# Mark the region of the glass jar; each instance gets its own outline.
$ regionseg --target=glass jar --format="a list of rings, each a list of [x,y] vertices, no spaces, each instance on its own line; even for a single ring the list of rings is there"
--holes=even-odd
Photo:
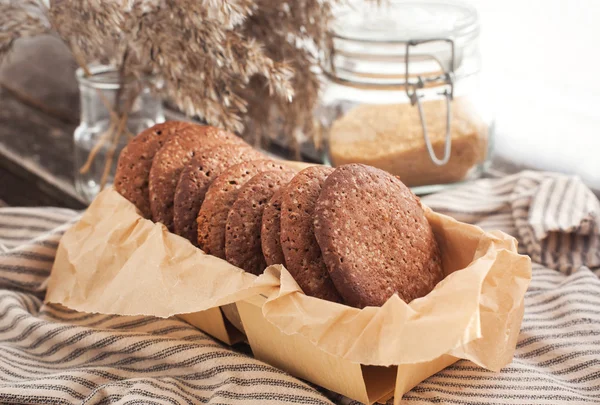
[[[79,195],[90,203],[101,189],[112,183],[119,154],[130,138],[147,128],[165,120],[161,101],[152,94],[146,83],[134,80],[120,80],[117,70],[109,66],[98,65],[91,67],[87,76],[81,68],[76,73],[80,89],[81,121],[74,133],[75,186]]]
[[[448,185],[477,177],[485,168],[491,154],[494,123],[485,96],[480,89],[479,19],[475,9],[462,3],[446,1],[411,1],[392,0],[385,2],[364,2],[362,6],[354,3],[336,17],[322,65],[324,85],[316,115],[319,130],[314,142],[325,162],[334,166],[350,163],[362,163],[381,168],[397,176],[417,193],[433,192]]]

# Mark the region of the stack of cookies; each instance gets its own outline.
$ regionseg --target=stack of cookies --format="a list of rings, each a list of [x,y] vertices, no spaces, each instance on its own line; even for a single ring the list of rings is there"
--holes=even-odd
[[[146,130],[131,140],[120,156],[114,182],[116,190],[135,205],[143,216],[164,224],[171,231],[187,239],[207,253],[221,258],[244,270],[259,275],[271,264],[284,264],[306,294],[360,308],[383,305],[394,293],[407,302],[427,294],[443,277],[439,248],[417,197],[397,178],[379,169],[359,164],[351,164],[335,168],[312,166],[298,172],[252,148],[235,135],[213,127],[180,122],[165,122]]]

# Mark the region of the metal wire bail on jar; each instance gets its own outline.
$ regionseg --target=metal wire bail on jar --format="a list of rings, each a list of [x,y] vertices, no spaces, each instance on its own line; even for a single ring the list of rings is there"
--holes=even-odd
[[[406,42],[406,58],[405,81],[406,91],[412,105],[417,105],[422,126],[425,143],[431,160],[437,165],[441,166],[446,164],[449,160],[451,152],[451,102],[453,98],[454,86],[454,75],[455,53],[454,41],[451,39],[430,39],[428,40],[411,40]],[[424,88],[426,83],[438,83],[441,82],[450,86],[440,94],[446,96],[446,109],[447,113],[446,126],[446,131],[444,147],[444,154],[441,159],[437,157],[434,150],[428,135],[427,128],[422,105],[420,100],[422,96],[418,94],[418,89]],[[444,73],[440,76],[427,78],[423,79],[422,75],[418,75],[416,83],[411,83],[409,70],[410,52],[411,47],[430,42],[437,42],[435,41],[448,42],[451,48],[451,57],[449,70],[445,71],[443,65],[438,61],[440,67]]]

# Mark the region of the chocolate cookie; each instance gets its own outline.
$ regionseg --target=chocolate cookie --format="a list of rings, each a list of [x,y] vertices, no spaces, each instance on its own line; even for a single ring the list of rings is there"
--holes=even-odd
[[[254,274],[258,275],[262,273],[266,267],[266,263],[262,253],[261,244],[261,226],[264,209],[274,192],[291,180],[295,172],[291,170],[285,171],[270,171],[257,174],[242,187],[227,217],[225,239],[225,252],[226,260],[232,264]]]
[[[285,265],[285,260],[282,248],[281,247],[280,235],[282,188],[279,188],[273,195],[264,208],[261,227],[261,245],[264,258],[267,265],[281,264]]]
[[[229,212],[237,197],[241,187],[258,173],[266,171],[285,171],[289,169],[282,165],[270,160],[258,160],[250,162],[245,162],[228,168],[215,179],[208,190],[197,217],[198,229],[198,246],[209,254],[225,259],[225,243],[226,223]]]
[[[151,218],[150,200],[148,188],[149,174],[153,159],[158,150],[163,146],[164,142],[184,128],[193,125],[192,123],[173,121],[163,123],[154,125],[154,126],[145,130],[133,138],[125,147],[120,154],[116,170],[114,181],[115,190],[135,205],[145,218]]]
[[[214,179],[226,168],[242,162],[264,158],[263,154],[247,145],[229,144],[203,150],[194,156],[182,171],[176,189],[174,199],[174,232],[190,240],[193,244],[197,244],[197,226],[196,219],[208,188]]]
[[[194,125],[183,129],[178,136],[170,138],[156,154],[151,167],[149,178],[149,188],[150,204],[153,220],[165,224],[169,230],[173,232],[173,207],[175,190],[183,167],[197,154],[208,148],[225,144],[246,144],[239,138],[233,134],[214,127]]]
[[[383,305],[395,292],[407,303],[430,292],[443,277],[440,253],[436,240],[418,199],[402,182],[385,171],[361,164],[349,164],[337,168],[325,181],[315,209],[315,234],[320,246],[332,280],[346,304],[360,308]]]
[[[313,228],[314,210],[322,185],[329,174],[334,170],[323,166],[314,166],[303,170],[296,175],[282,191],[281,216],[281,245],[285,259],[286,267],[303,291],[308,295],[336,302],[341,302],[341,298],[333,284],[323,260],[320,248],[315,237]]]

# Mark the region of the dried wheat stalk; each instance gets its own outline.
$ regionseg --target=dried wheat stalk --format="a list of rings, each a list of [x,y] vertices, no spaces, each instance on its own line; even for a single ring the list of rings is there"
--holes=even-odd
[[[319,83],[313,70],[319,49],[325,38],[334,0],[292,0],[284,1],[260,0],[52,0],[48,9],[39,0],[0,0],[0,61],[6,56],[17,39],[52,32],[60,36],[70,48],[79,64],[86,70],[89,63],[98,62],[113,64],[124,76],[140,79],[151,75],[153,89],[158,95],[172,101],[188,115],[200,117],[210,124],[240,133],[257,144],[273,133],[275,124],[281,127],[292,144],[297,142],[301,134],[310,133],[312,126],[311,114],[318,95]],[[117,128],[123,112],[112,111],[113,128]]]

